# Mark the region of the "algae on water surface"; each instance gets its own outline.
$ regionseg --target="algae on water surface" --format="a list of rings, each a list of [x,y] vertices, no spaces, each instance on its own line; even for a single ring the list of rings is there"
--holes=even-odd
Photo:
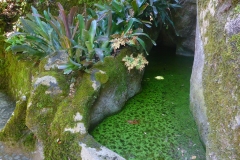
[[[150,62],[146,69],[142,85],[142,92],[131,99],[126,103],[125,107],[122,111],[115,115],[107,118],[92,131],[92,134],[97,141],[121,155],[127,159],[134,159],[138,160],[145,159],[171,159],[175,160],[186,159],[192,159],[205,160],[205,152],[198,135],[195,123],[189,109],[189,83],[193,58],[187,57],[182,57],[174,55],[174,51],[168,50],[161,48],[153,48],[152,52],[148,58]],[[157,76],[161,76],[165,79],[156,79]]]

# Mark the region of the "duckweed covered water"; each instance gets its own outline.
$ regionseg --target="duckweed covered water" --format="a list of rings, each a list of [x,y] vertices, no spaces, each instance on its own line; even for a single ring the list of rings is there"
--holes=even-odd
[[[191,70],[193,58],[174,55],[174,51],[166,48],[153,48],[152,52],[148,58],[150,63],[146,68],[142,84],[142,92],[130,99],[126,104],[123,110],[117,114],[107,118],[92,131],[91,133],[98,142],[119,154],[128,160],[183,160],[189,160],[194,159],[201,160],[205,160],[205,152],[198,135],[195,123],[189,109],[189,90]]]

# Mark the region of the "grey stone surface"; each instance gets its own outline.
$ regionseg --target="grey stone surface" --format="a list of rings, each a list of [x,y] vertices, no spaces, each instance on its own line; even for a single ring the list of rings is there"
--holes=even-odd
[[[229,35],[227,36],[231,36],[240,32],[240,13],[235,19],[231,19],[226,23],[225,27],[226,33]]]
[[[240,122],[239,114],[240,112],[239,89],[240,83],[238,75],[239,75],[240,62],[239,49],[235,49],[233,44],[230,39],[234,35],[240,33],[240,13],[235,11],[235,7],[232,1],[221,1],[210,0],[206,1],[198,1],[198,19],[199,27],[197,30],[195,57],[191,81],[191,94],[190,92],[191,108],[194,116],[196,120],[201,137],[206,146],[206,160],[238,160],[240,156],[240,147],[239,142],[240,134],[239,130]]]
[[[58,68],[58,65],[66,64],[68,61],[68,55],[64,52],[59,52],[57,53],[53,53],[55,54],[48,56],[50,57],[45,58],[47,59],[47,62],[44,67],[46,71],[47,70],[54,69],[54,68]]]
[[[3,144],[5,143],[0,142],[0,160],[31,160],[31,159],[27,153],[23,153],[22,151],[17,148],[18,149],[14,148],[10,148],[5,145]]]
[[[56,95],[63,92],[62,91],[59,87],[56,79],[56,78],[52,76],[45,76],[37,78],[34,84],[34,89],[35,89],[40,85],[48,86],[49,88],[45,93],[45,94]]]
[[[113,84],[110,85],[101,89],[99,97],[95,102],[92,108],[92,110],[90,114],[90,128],[94,127],[95,126],[106,117],[121,110],[127,100],[133,96],[140,91],[141,87],[141,80],[144,72],[134,71],[133,69],[127,76],[125,80],[127,83],[127,88],[122,91],[120,95],[118,92],[119,88],[119,85]]]
[[[1,92],[0,93],[0,130],[3,129],[5,125],[11,116],[15,108],[15,102],[11,101],[11,99],[5,94]],[[1,142],[0,143],[0,160],[30,160],[30,158],[26,156],[17,149],[16,148],[12,149],[8,147]]]
[[[190,81],[190,108],[197,124],[200,137],[204,144],[206,145],[208,132],[206,109],[203,92],[203,72],[205,56],[204,54],[203,43],[201,39],[200,31],[198,23],[197,22],[196,33],[196,42],[194,62],[192,70],[192,73]]]
[[[179,9],[177,11],[173,18],[178,35],[176,38],[177,46],[176,50],[176,54],[181,55],[188,56],[192,56],[194,55],[195,45],[195,37],[196,21],[197,9],[195,0],[181,0],[180,3],[182,7]]]
[[[4,128],[2,127],[4,127],[8,120],[11,116],[15,108],[15,103],[13,101],[12,102],[8,96],[7,98],[7,95],[0,92],[0,130]]]

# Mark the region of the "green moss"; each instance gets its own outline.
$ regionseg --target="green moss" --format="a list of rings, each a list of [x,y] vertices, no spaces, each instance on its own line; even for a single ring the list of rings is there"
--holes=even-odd
[[[35,149],[36,142],[36,138],[34,134],[30,132],[30,133],[25,136],[22,142],[24,146],[24,148],[28,150],[29,151],[34,151]]]
[[[81,155],[80,157],[81,149],[81,148],[78,143],[79,143],[79,134],[72,134],[69,132],[62,132],[62,134],[54,136],[50,136],[49,138],[45,140],[45,148],[44,150],[45,160],[59,160],[57,159],[66,160],[70,160],[68,159],[75,160],[81,160]]]
[[[234,35],[230,38],[231,46],[231,52],[235,54],[240,54],[240,33]]]
[[[240,140],[234,140],[233,135],[237,135],[229,126],[233,117],[237,113],[233,106],[239,106],[239,102],[234,97],[240,96],[239,87],[240,86],[238,77],[240,60],[238,47],[239,43],[239,35],[235,35],[228,40],[232,43],[226,43],[226,37],[223,32],[226,21],[227,13],[221,15],[218,19],[216,17],[208,16],[209,24],[206,35],[203,35],[203,39],[208,38],[207,44],[204,46],[206,63],[205,62],[203,78],[205,103],[207,107],[207,115],[209,122],[209,128],[211,129],[209,135],[210,146],[206,146],[212,149],[210,150],[216,153],[220,159],[229,159],[229,155],[235,154],[239,158],[239,146],[236,145],[240,143]],[[233,150],[227,147],[235,148]],[[226,141],[229,144],[225,145]]]
[[[44,94],[50,87],[41,85],[37,87],[33,96],[31,99],[32,105],[28,110],[27,123],[30,128],[35,131],[37,136],[43,143],[45,147],[44,148],[45,160],[60,159],[69,159],[67,158],[75,159],[77,155],[74,153],[80,150],[77,139],[80,136],[77,134],[72,134],[64,132],[64,128],[73,121],[73,114],[69,113],[75,111],[69,106],[71,102],[67,98],[63,101],[61,100],[66,98],[63,96],[65,93],[58,95],[54,95]]]
[[[98,71],[95,75],[97,82],[98,80],[101,84],[105,84],[108,80],[109,78],[107,74],[99,72]]]
[[[7,141],[16,142],[20,141],[20,140],[27,131],[29,131],[25,124],[26,110],[26,102],[18,102],[14,111],[14,115],[10,120],[3,130],[0,133],[0,140],[3,141]]]
[[[77,122],[74,121],[74,116],[79,113],[84,117],[81,121],[85,126],[87,130],[88,126],[88,116],[90,107],[93,103],[98,92],[93,89],[91,80],[90,79],[90,74],[84,73],[78,80],[74,88],[76,89],[75,94],[74,92],[74,97],[68,96],[70,97],[65,97],[63,101],[58,105],[56,113],[54,118],[49,129],[49,135],[47,139],[43,139],[45,147],[44,153],[45,152],[46,159],[69,159],[67,158],[74,159],[79,159],[80,155],[75,153],[80,153],[81,148],[78,143],[80,139],[86,136],[79,133],[74,133],[66,132],[64,128],[72,128],[76,126]]]
[[[86,126],[84,127],[88,128],[88,121],[89,121],[88,117],[90,109],[92,105],[97,97],[99,90],[94,90],[92,86],[93,83],[90,78],[90,75],[86,73],[87,74],[84,74],[81,80],[80,82],[79,80],[79,85],[77,88],[76,93],[74,99],[72,103],[72,106],[77,108],[77,110],[83,117],[83,121]],[[74,113],[74,114],[75,115],[77,112]]]
[[[69,132],[65,132],[64,129],[68,127],[74,127],[75,123],[73,118],[76,113],[77,108],[71,106],[71,100],[67,98],[59,105],[54,119],[49,129],[49,135],[47,139],[43,139],[45,147],[44,151],[45,157],[47,160],[58,159],[65,159],[67,160],[68,158],[75,159],[79,159],[80,156],[75,153],[80,153],[81,148],[79,147],[78,142],[80,138],[81,138],[79,133],[75,133],[75,134]]]
[[[40,74],[41,72],[45,72],[45,68],[44,67],[48,60],[48,58],[43,58],[39,64],[39,68],[38,66],[39,70]]]
[[[7,84],[6,71],[7,64],[6,63],[4,51],[4,46],[5,44],[4,39],[5,39],[1,34],[0,36],[0,45],[1,43],[0,48],[0,89],[6,89]]]
[[[30,61],[19,60],[17,56],[10,53],[5,53],[4,48],[5,42],[1,38],[0,59],[0,88],[5,90],[13,99],[17,101],[15,110],[13,115],[5,127],[0,133],[0,141],[10,142],[15,145],[20,145],[25,139],[25,135],[30,132],[25,123],[27,103],[27,101],[23,101],[20,99],[24,96],[29,97],[29,93],[31,88],[31,79],[32,73],[35,69]],[[30,146],[30,142],[27,137],[26,148],[34,148]]]
[[[61,95],[59,96],[67,96],[69,92],[70,81],[71,79],[71,75],[64,75],[63,72],[62,72],[59,70],[55,69],[50,71],[40,72],[42,73],[37,76],[40,77],[47,76],[51,76],[55,78],[56,78],[58,84],[57,84],[62,91]]]
[[[127,69],[122,61],[123,57],[130,54],[131,53],[131,49],[129,48],[124,48],[117,57],[113,58],[115,57],[110,56],[105,58],[104,61],[105,62],[100,62],[95,65],[95,68],[99,69],[105,72],[109,78],[108,79],[108,83],[102,85],[103,88],[113,88],[110,86],[117,86],[116,95],[116,96],[121,94],[125,91],[127,90],[127,76],[128,72]]]
[[[14,99],[19,99],[20,97],[24,95],[28,97],[31,87],[31,79],[32,77],[35,73],[37,68],[36,68],[34,63],[32,61],[24,60],[19,60],[19,57],[10,53],[5,53],[5,58],[7,67],[6,69],[8,81],[8,92],[16,98]]]
[[[54,117],[54,115],[57,109],[57,106],[61,98],[61,96],[57,95],[53,95],[47,94],[44,92],[48,91],[49,88],[50,87],[41,85],[36,88],[34,95],[33,94],[30,100],[32,104],[31,105],[28,109],[27,116],[27,124],[32,130],[36,130],[36,128],[38,132],[36,133],[39,139],[47,139],[50,125]]]
[[[84,124],[87,131],[89,127],[89,113],[94,102],[98,96],[100,90],[98,89],[96,90],[92,87],[93,83],[91,80],[91,75],[87,73],[78,72],[81,74],[77,75],[76,82],[74,86],[74,91],[73,95],[65,97],[63,101],[58,105],[56,113],[49,130],[50,130],[48,138],[44,140],[45,152],[46,159],[52,159],[58,157],[66,160],[69,156],[72,159],[79,159],[80,156],[75,154],[80,152],[81,149],[78,143],[81,140],[86,139],[85,134],[65,132],[65,128],[71,128],[75,127],[78,122],[75,122],[74,119],[76,113],[80,113],[83,117],[83,118],[80,122]],[[128,49],[124,49],[116,58],[112,57],[106,57],[103,62],[98,63],[93,67],[100,70],[106,72],[106,75],[99,72],[96,73],[96,79],[102,83],[102,88],[107,88],[110,86],[118,86],[116,93],[120,95],[123,91],[127,89],[126,76],[127,70],[121,60],[126,54],[130,54]],[[94,141],[87,140],[87,144],[91,145],[95,144]]]

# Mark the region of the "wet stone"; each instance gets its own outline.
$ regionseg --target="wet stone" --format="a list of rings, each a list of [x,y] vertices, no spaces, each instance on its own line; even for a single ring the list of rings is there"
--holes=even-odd
[[[11,116],[15,108],[15,102],[12,101],[7,95],[0,91],[0,130],[3,129],[7,122]],[[19,149],[8,149],[6,150],[7,147],[1,142],[0,143],[0,160],[29,160],[31,159],[24,155],[23,155]]]
[[[4,127],[8,120],[11,116],[15,108],[15,103],[12,101],[11,101],[9,97],[6,96],[8,95],[3,94],[5,93],[0,92],[0,130]]]

